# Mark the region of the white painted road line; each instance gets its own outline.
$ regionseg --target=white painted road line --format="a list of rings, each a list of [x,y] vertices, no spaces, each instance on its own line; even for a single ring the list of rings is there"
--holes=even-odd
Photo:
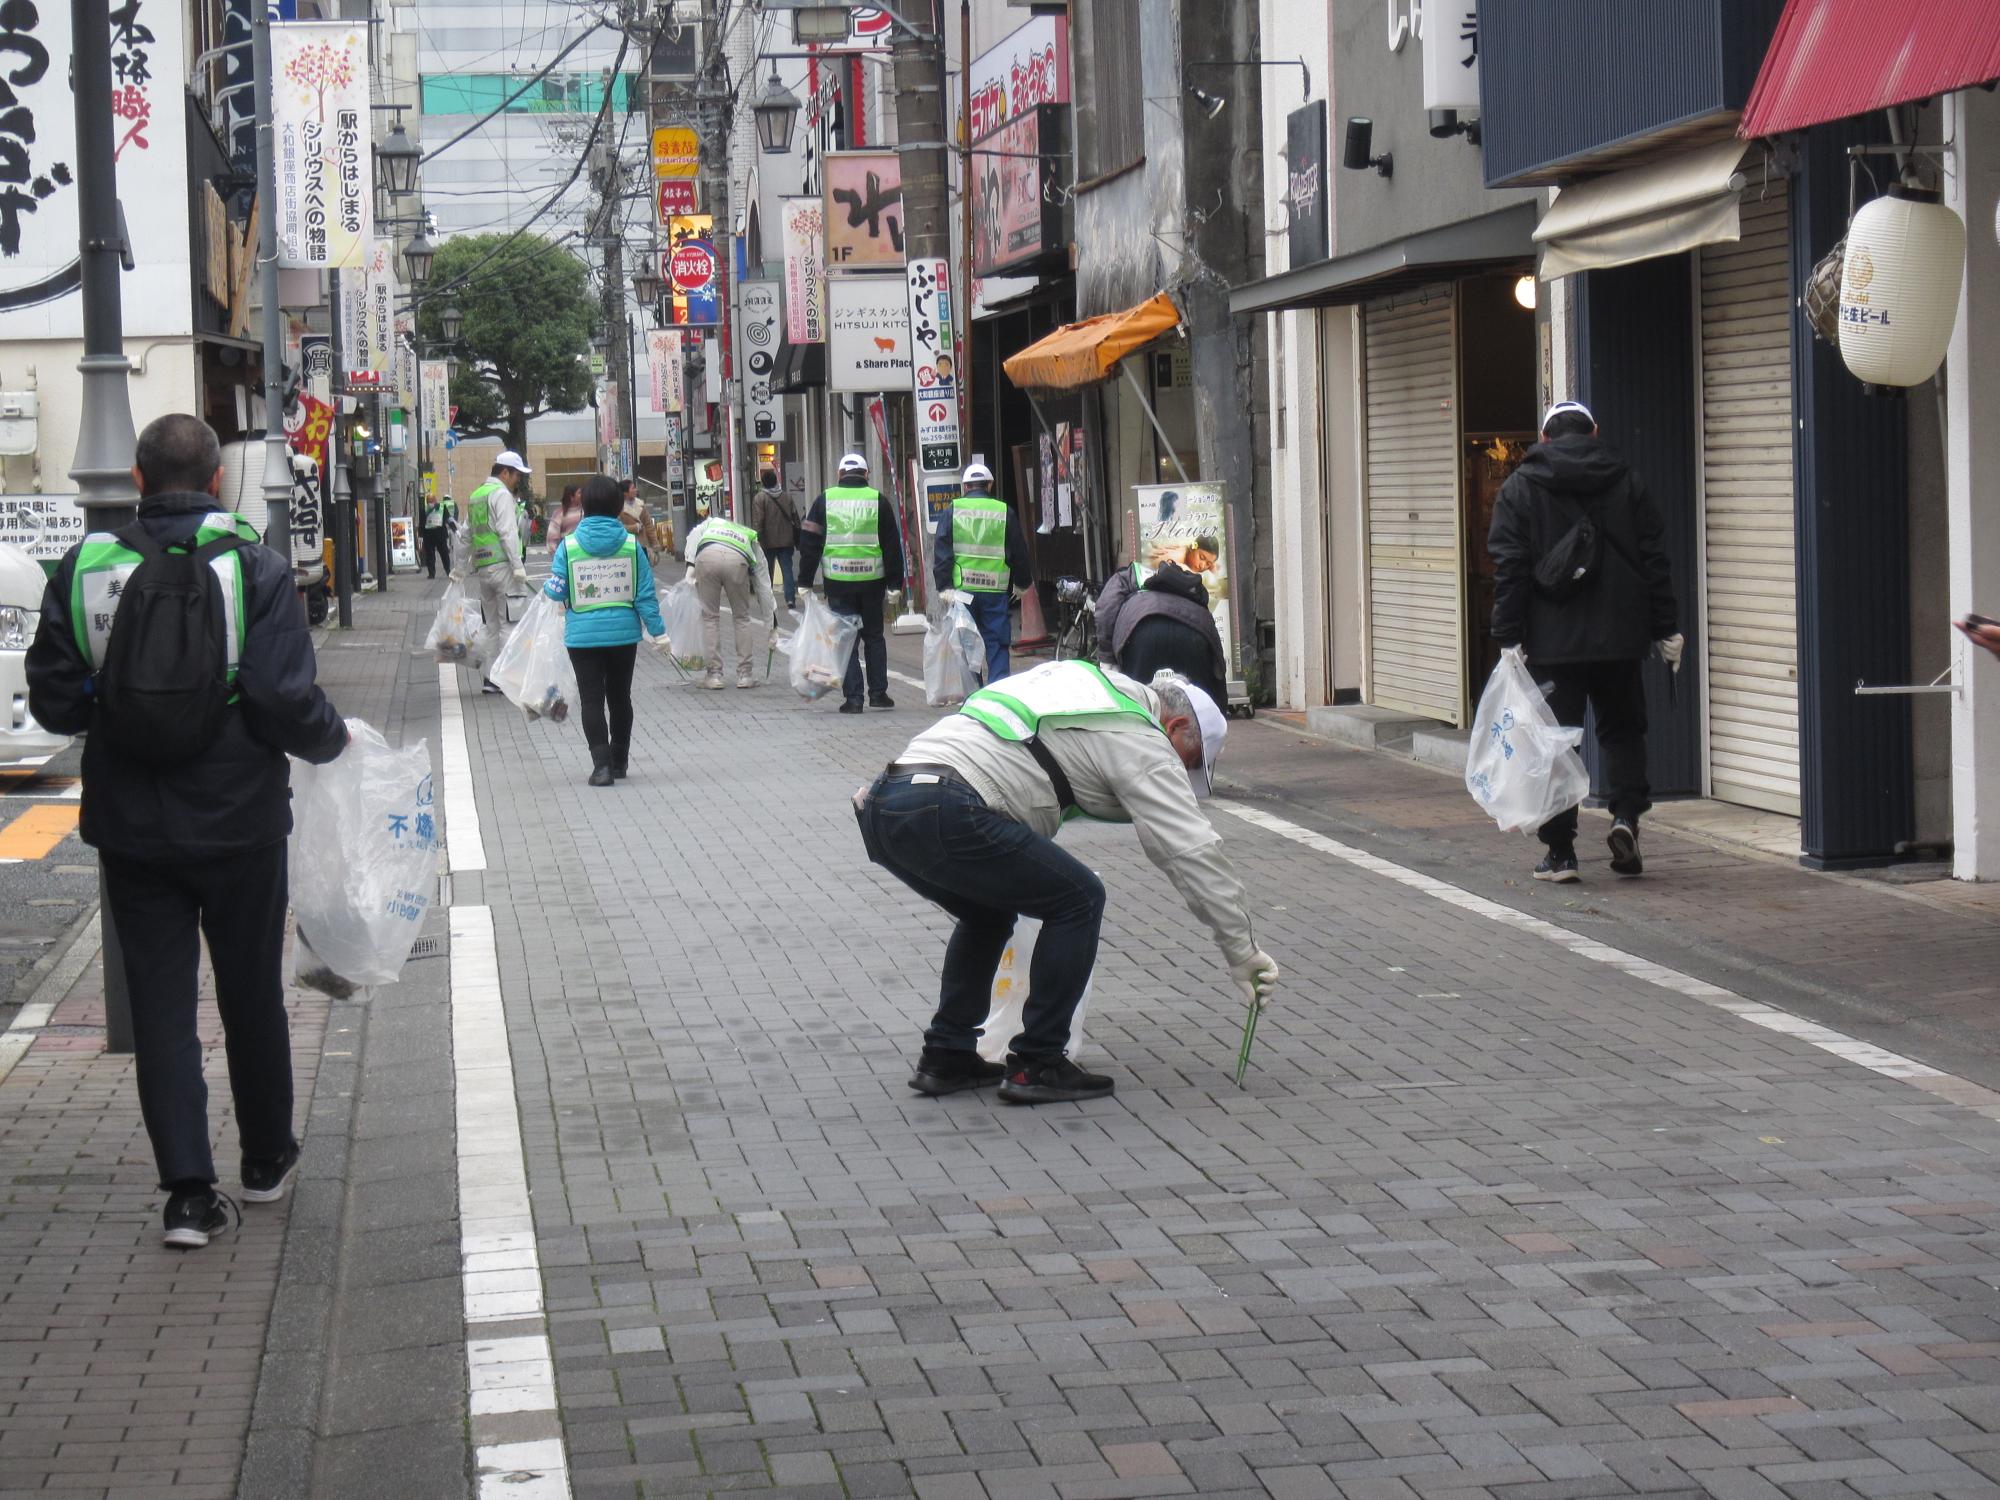
[[[1241,821],[1472,913],[1542,938],[1578,956],[1622,971],[1633,977],[1709,1004],[1753,1025],[1800,1040],[1851,1063],[1906,1083],[2000,1122],[2000,1093],[1763,1003],[1750,1001],[1734,992],[1632,954],[1343,843],[1262,810],[1220,797],[1213,805]]]
[[[487,865],[471,771],[457,666],[441,662],[438,667],[441,707],[440,752],[444,798],[448,867],[453,874],[486,870]]]
[[[0,1083],[4,1081],[52,1018],[55,1007],[68,993],[89,963],[96,958],[101,942],[101,917],[94,915],[38,986],[32,997],[23,1004],[6,1030],[0,1033]]]

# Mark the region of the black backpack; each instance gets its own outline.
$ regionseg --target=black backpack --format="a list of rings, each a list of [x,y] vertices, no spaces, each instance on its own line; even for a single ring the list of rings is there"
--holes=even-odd
[[[120,757],[160,766],[181,764],[205,752],[220,736],[232,691],[228,679],[227,616],[222,583],[211,564],[217,556],[246,547],[242,538],[230,534],[187,549],[163,546],[138,522],[114,534],[142,560],[127,580],[115,611],[105,659],[97,675],[95,730]]]

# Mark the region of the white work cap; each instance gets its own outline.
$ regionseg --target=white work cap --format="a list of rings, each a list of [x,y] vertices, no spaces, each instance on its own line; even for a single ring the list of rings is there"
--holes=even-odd
[[[1589,421],[1593,427],[1597,426],[1594,416],[1582,402],[1566,400],[1553,404],[1544,415],[1539,430],[1542,434],[1546,434],[1549,424],[1557,415],[1569,412],[1578,413]]]
[[[972,462],[963,471],[962,484],[985,483],[992,483],[994,478],[993,474],[989,467],[982,462]]]
[[[494,461],[494,467],[506,467],[523,474],[532,474],[533,472],[527,461],[511,449],[502,451]]]
[[[1204,689],[1189,683],[1182,685],[1192,706],[1201,733],[1203,749],[1203,763],[1201,767],[1189,770],[1189,780],[1197,798],[1208,796],[1212,790],[1214,768],[1228,730],[1227,718]]]
[[[839,472],[856,471],[866,472],[867,467],[866,461],[859,453],[849,453],[840,460],[838,467]]]

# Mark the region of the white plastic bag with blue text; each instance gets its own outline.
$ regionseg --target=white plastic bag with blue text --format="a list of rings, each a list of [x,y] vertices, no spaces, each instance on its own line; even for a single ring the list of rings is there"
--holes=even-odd
[[[294,975],[298,983],[343,998],[362,986],[395,983],[435,896],[439,853],[430,759],[425,741],[397,749],[363,719],[347,719],[351,742],[339,757],[323,766],[291,761],[293,827],[288,852],[290,904],[295,917]]]
[[[1589,792],[1589,777],[1579,752],[1582,730],[1561,727],[1517,647],[1505,650],[1481,698],[1472,728],[1465,775],[1467,789],[1503,830],[1532,831],[1561,812],[1577,806]]]

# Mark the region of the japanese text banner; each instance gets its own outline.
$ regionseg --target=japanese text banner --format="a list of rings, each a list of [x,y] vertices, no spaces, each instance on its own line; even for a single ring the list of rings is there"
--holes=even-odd
[[[366,26],[347,21],[278,23],[272,26],[274,133],[279,264],[291,268],[360,267],[367,261],[372,241],[372,156]]]

